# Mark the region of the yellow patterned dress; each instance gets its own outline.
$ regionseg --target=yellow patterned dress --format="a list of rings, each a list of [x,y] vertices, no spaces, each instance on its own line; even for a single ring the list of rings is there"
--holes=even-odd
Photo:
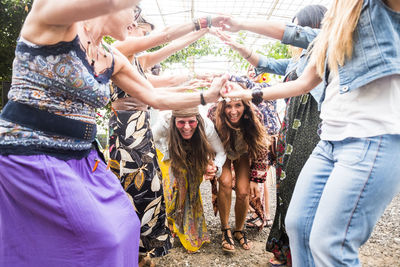
[[[186,250],[194,252],[201,248],[202,244],[210,242],[210,236],[208,232],[204,215],[203,206],[200,191],[200,185],[203,180],[203,177],[188,177],[186,171],[182,170],[182,176],[176,177],[173,175],[170,169],[170,160],[162,161],[164,155],[159,151],[157,149],[157,154],[159,159],[163,180],[163,185],[168,223],[173,226],[174,233],[179,237],[180,241]]]

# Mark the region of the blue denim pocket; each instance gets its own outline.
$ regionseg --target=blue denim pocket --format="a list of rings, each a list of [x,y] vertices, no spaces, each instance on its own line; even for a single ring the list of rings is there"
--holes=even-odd
[[[335,161],[340,164],[347,165],[354,165],[364,160],[369,148],[371,141],[367,138],[347,138],[341,141],[336,141],[332,142],[334,146],[333,153]]]

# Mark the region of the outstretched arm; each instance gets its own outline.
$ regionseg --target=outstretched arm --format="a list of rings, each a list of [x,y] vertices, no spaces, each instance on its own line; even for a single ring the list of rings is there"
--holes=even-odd
[[[176,86],[188,81],[191,79],[191,76],[188,72],[187,74],[183,74],[165,75],[155,75],[147,74],[147,78],[153,86],[154,87],[163,87]]]
[[[243,20],[235,19],[229,16],[220,16],[215,18],[216,20],[216,26],[220,26],[222,30],[234,32],[241,30],[245,30],[250,31],[273,38],[282,41],[283,44],[287,44],[306,49],[318,34],[320,30],[307,27],[303,27],[295,24],[265,20]]]
[[[155,75],[147,75],[147,78],[153,86],[154,87],[158,88],[159,87],[167,87],[178,86],[183,84],[187,82],[190,86],[195,89],[201,87],[208,87],[211,83],[210,81],[206,80],[194,79],[192,74],[186,73],[182,73],[184,74],[162,75],[157,76]]]
[[[232,37],[225,33],[219,30],[214,30],[210,32],[214,34],[218,37],[227,45],[238,52],[239,54],[251,64],[256,67],[257,67],[259,59],[259,55],[248,48],[232,39]]]
[[[309,64],[301,76],[297,80],[278,84],[270,87],[262,88],[262,96],[264,100],[270,100],[282,98],[286,98],[301,95],[309,92],[321,82],[321,79],[316,72],[315,64]],[[236,98],[240,98],[246,100],[252,100],[252,95],[253,91],[243,89],[238,85],[234,83],[229,84],[230,89],[229,92],[221,92],[223,97]]]
[[[201,93],[196,92],[192,93],[174,93],[163,90],[155,90],[148,80],[142,77],[135,68],[131,65],[126,57],[114,49],[115,57],[115,68],[112,80],[117,86],[132,96],[144,103],[158,109],[179,109],[191,107],[201,104]],[[218,99],[220,91],[225,84],[228,77],[224,75],[224,77],[215,79],[209,89],[202,94],[206,103],[214,102]]]
[[[202,30],[194,32],[189,33],[186,35],[172,42],[166,46],[156,51],[144,54],[138,57],[139,62],[144,69],[151,67],[167,58],[176,52],[184,48],[197,40],[203,36],[208,32],[208,29],[202,29]]]
[[[75,22],[89,19],[103,15],[119,11],[127,8],[134,7],[140,0],[84,0],[86,1],[78,0],[34,0],[30,16],[44,24],[61,26],[70,25]]]
[[[196,29],[193,22],[188,22],[183,24],[175,25],[164,28],[161,32],[153,32],[149,35],[141,37],[129,37],[124,41],[120,42],[116,42],[114,45],[121,53],[128,57],[151,48],[174,40]]]
[[[211,32],[219,37],[225,44],[229,45],[232,49],[236,50],[239,54],[251,64],[258,69],[258,68],[264,72],[271,73],[279,75],[285,75],[286,70],[288,65],[290,61],[289,59],[279,59],[277,60],[272,58],[268,58],[262,55],[260,55],[254,51],[237,42],[233,40],[231,36],[219,30],[215,30]]]
[[[221,27],[224,31],[236,32],[242,30],[252,31],[252,32],[267,36],[275,39],[282,40],[285,29],[286,24],[283,22],[272,21],[266,20],[244,20],[233,18],[232,16],[222,15],[213,18],[212,22],[214,27]]]
[[[117,12],[121,12],[121,15],[134,17],[134,7],[140,0],[87,0],[83,1],[79,0],[35,0],[22,28],[21,32],[21,36],[34,43],[44,45],[57,43],[61,41],[70,41],[76,36],[77,32],[76,22],[90,19]]]

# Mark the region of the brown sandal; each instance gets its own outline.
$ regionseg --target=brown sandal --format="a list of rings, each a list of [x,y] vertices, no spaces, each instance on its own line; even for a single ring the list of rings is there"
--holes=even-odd
[[[139,267],[155,267],[156,265],[149,255],[149,254],[145,255],[140,255],[139,258]]]
[[[233,241],[232,232],[230,237],[228,234],[228,231],[231,231],[231,228],[225,228],[227,229],[222,229],[222,238],[223,236],[222,243],[222,250],[226,252],[233,253],[235,250]],[[233,249],[230,249],[226,247],[227,244],[233,246]]]
[[[250,248],[251,248],[248,240],[247,237],[246,233],[242,230],[236,230],[233,232],[233,236],[235,240],[239,242],[240,246],[245,250],[250,250]],[[236,233],[240,233],[241,235],[241,237],[240,238],[236,238],[235,232]],[[248,248],[245,248],[244,245],[247,245]]]

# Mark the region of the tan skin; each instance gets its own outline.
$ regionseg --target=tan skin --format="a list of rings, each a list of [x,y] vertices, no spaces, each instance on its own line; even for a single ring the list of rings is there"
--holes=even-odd
[[[269,194],[267,186],[267,185],[266,181],[263,185],[264,187],[264,194],[265,204],[264,202],[265,210],[265,215],[268,221],[269,220],[270,220],[269,201]],[[260,75],[256,76],[255,70],[253,66],[250,65],[247,71],[247,75],[253,82],[258,83],[260,79]],[[253,214],[252,218],[256,218],[258,216],[255,214]],[[258,227],[259,225],[260,224],[264,222],[260,222],[260,223],[254,225]],[[250,208],[251,210],[251,207]]]
[[[397,12],[400,12],[400,0],[388,0],[384,1],[390,8]]]
[[[177,128],[180,134],[183,139],[187,140],[191,139],[194,133],[197,128],[197,120],[196,116],[192,116],[190,117],[176,117],[175,120],[175,125]],[[217,169],[213,161],[211,161],[207,167],[203,176],[204,179],[209,180],[213,179],[216,175]],[[196,121],[196,124],[194,124],[194,121]],[[182,123],[186,123],[183,125],[182,127]]]
[[[244,154],[237,160],[233,162],[234,170],[235,168],[236,186],[235,219],[235,231],[243,230],[247,212],[249,207],[249,195],[255,196],[259,196],[258,185],[254,182],[249,182],[250,164],[248,154]],[[229,228],[229,219],[232,196],[232,175],[231,168],[232,160],[227,159],[222,168],[222,173],[219,179],[218,204],[222,229],[226,229]],[[239,100],[240,101],[232,101],[226,104],[226,107],[224,111],[227,118],[233,126],[238,125],[243,115],[244,107],[243,102]],[[224,240],[221,245],[228,250],[235,250],[234,246],[229,244]],[[251,249],[251,242],[245,245],[243,239],[239,241],[241,245],[245,250]],[[234,236],[236,240],[242,239],[242,234],[237,232]],[[227,236],[232,237],[230,230]]]
[[[127,58],[116,49],[111,48],[112,54],[101,46],[103,36],[110,36],[121,41],[127,37],[135,18],[134,8],[140,0],[56,0],[35,0],[22,28],[21,36],[32,43],[39,45],[50,45],[62,42],[70,42],[78,35],[83,50],[87,53],[88,63],[95,59],[93,67],[95,73],[100,73],[111,66],[113,58],[115,63],[112,81],[119,87],[130,95],[134,96],[142,102],[159,109],[182,109],[200,104],[200,93],[175,93],[155,91],[151,84],[139,74],[137,70],[132,66]],[[227,77],[215,79],[209,90],[203,94],[206,102],[215,102],[219,96],[219,92],[226,82]],[[187,26],[194,30],[193,24]]]
[[[131,63],[132,62],[136,53],[143,52],[139,49],[148,49],[162,41],[163,34],[159,33],[151,35],[146,35],[151,32],[151,26],[147,23],[143,23],[139,24],[135,23],[132,28],[127,39],[123,41],[118,41],[112,45],[125,55]],[[195,41],[206,33],[208,29],[204,29],[199,31],[189,33],[168,45],[154,52],[150,52],[139,56],[138,59],[142,68],[147,69],[156,64],[159,63],[177,51]],[[175,75],[162,78],[158,76],[146,75],[147,80],[151,83],[153,87],[161,89],[170,92],[184,92],[189,90],[193,90],[203,85],[204,84],[199,81],[193,84],[187,84],[184,86],[172,87],[180,84],[188,79],[188,75]],[[211,83],[207,83],[203,86],[210,86]]]
[[[311,62],[306,68],[301,76],[297,80],[279,84],[273,86],[263,90],[263,100],[270,100],[282,98],[287,98],[301,95],[307,93],[317,86],[322,80],[317,74],[316,69],[315,62]],[[228,87],[224,88],[221,92],[223,97],[236,98],[240,98],[246,100],[252,100],[251,91],[247,90],[243,90],[240,86],[233,84]],[[385,2],[389,7],[395,11],[400,12],[400,0],[387,0],[383,2]]]
[[[263,99],[267,100],[290,97],[305,94],[319,84],[321,81],[320,77],[317,75],[315,65],[309,64],[301,76],[297,80],[279,84],[276,85],[263,90]],[[249,100],[252,98],[250,90],[245,90],[240,86],[236,84],[230,84],[227,90],[221,93],[224,97],[235,98],[240,98],[245,100]],[[273,264],[280,264],[283,263],[279,261],[274,257],[269,260]]]
[[[64,41],[71,41],[78,35],[83,47],[87,49],[87,42],[91,41],[91,48],[92,54],[100,54],[94,65],[95,72],[100,73],[110,66],[112,55],[101,48],[102,37],[108,35],[123,41],[128,35],[128,30],[132,25],[134,18],[133,7],[140,1],[134,0],[127,1],[123,0],[89,0],[85,1],[71,0],[35,0],[31,10],[21,31],[21,36],[32,43],[40,45],[49,45]],[[151,84],[139,74],[137,70],[132,66],[127,58],[114,48],[113,53],[115,64],[112,80],[118,86],[129,94],[134,96],[142,102],[159,109],[181,109],[195,106],[200,104],[200,93],[174,93],[154,90]],[[219,96],[219,91],[223,86],[227,77],[220,79],[215,79],[209,90],[204,93],[205,102],[215,102]],[[94,57],[88,55],[88,60]]]
[[[113,44],[113,46],[126,56],[130,62],[132,62],[136,54],[158,45],[165,43],[167,39],[174,41],[160,49],[156,51],[143,54],[137,57],[143,69],[147,69],[162,61],[170,56],[177,51],[182,49],[194,42],[203,36],[208,32],[208,28],[193,32],[188,32],[191,28],[189,23],[168,27],[161,32],[153,33],[150,24],[146,23],[134,24],[128,36],[124,41],[119,41]],[[211,83],[209,82],[197,80],[192,80],[191,83],[184,86],[178,86],[187,81],[191,80],[192,76],[188,74],[181,74],[156,76],[148,74],[146,79],[156,88],[160,88],[172,92],[184,92],[190,90],[194,90],[199,87],[209,87]]]

